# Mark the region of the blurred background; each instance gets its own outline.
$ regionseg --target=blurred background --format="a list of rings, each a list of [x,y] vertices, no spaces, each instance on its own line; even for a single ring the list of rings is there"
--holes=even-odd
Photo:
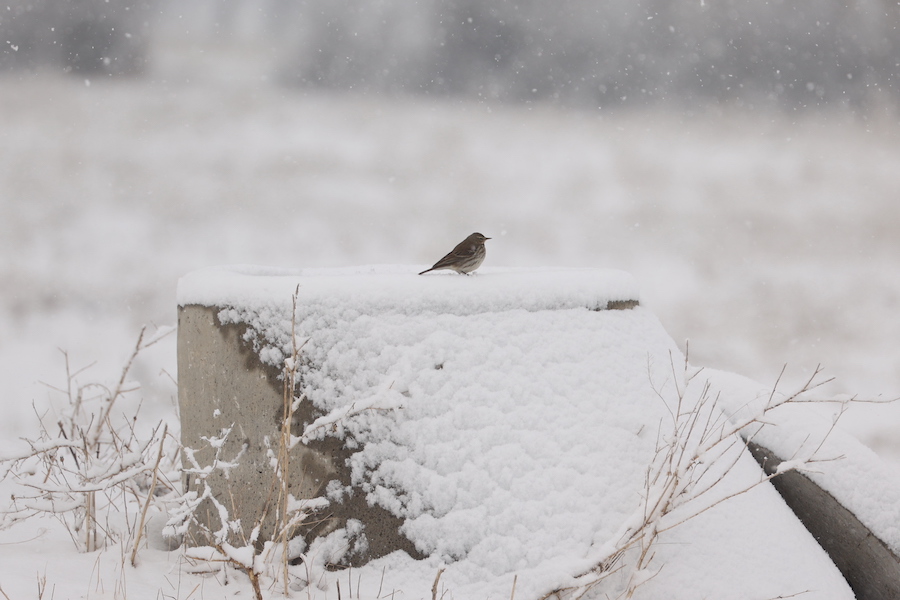
[[[206,265],[244,263],[297,267],[390,263],[429,265],[474,230],[490,236],[488,266],[604,266],[628,270],[640,280],[643,301],[682,348],[689,337],[692,362],[773,384],[786,363],[786,385],[805,379],[820,362],[835,380],[822,395],[837,398],[889,399],[900,396],[900,81],[900,5],[889,1],[586,0],[7,0],[0,21],[0,434],[18,436],[57,395],[49,386],[66,387],[64,351],[84,379],[116,379],[142,324],[174,325],[177,277]],[[144,385],[144,411],[152,417],[175,415],[175,339],[171,336],[141,356],[133,375]],[[900,464],[900,406],[871,404],[854,407],[841,423],[883,456]]]

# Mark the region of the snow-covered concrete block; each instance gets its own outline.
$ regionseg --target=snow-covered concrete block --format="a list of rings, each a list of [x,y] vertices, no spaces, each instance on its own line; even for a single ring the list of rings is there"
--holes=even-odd
[[[855,593],[858,600],[889,600],[900,598],[900,565],[891,548],[856,516],[834,497],[797,470],[782,473],[772,479],[772,484],[792,510],[825,550],[842,573]],[[784,462],[767,449],[751,441],[748,446],[752,454],[768,474],[776,473],[780,465]],[[878,536],[885,536],[885,527],[878,527]],[[870,490],[877,492],[878,485],[869,485]],[[884,521],[884,512],[878,520]]]
[[[631,531],[649,493],[648,468],[657,458],[685,384],[681,369],[684,358],[652,313],[639,306],[636,282],[626,273],[598,270],[486,269],[469,278],[450,273],[418,277],[414,267],[371,267],[331,270],[287,270],[237,267],[200,270],[179,283],[179,389],[184,444],[192,448],[230,428],[221,460],[239,457],[223,487],[241,495],[236,515],[251,523],[266,502],[271,477],[266,450],[277,437],[283,402],[281,375],[296,346],[301,403],[291,430],[299,441],[292,479],[297,498],[319,496],[330,502],[326,517],[297,549],[311,569],[329,562],[368,563],[360,570],[374,587],[403,589],[406,595],[427,595],[437,570],[445,569],[439,583],[456,597],[508,596],[515,576],[517,598],[534,598],[578,584]],[[830,560],[769,485],[754,486],[763,473],[738,442],[709,471],[721,480],[696,503],[681,506],[666,523],[674,525],[659,535],[643,569],[635,571],[634,547],[589,594],[614,596],[636,581],[646,598],[732,598],[789,596],[811,590],[817,599],[854,597]],[[716,504],[746,486],[752,490]],[[688,486],[676,497],[692,499]]]
[[[786,502],[828,553],[848,582],[859,600],[885,600],[900,598],[900,474],[894,466],[885,463],[871,450],[840,428],[839,412],[832,414],[822,409],[827,405],[835,406],[839,401],[813,392],[798,398],[799,402],[785,405],[767,414],[765,427],[748,427],[740,434],[748,441],[749,449],[766,472],[771,474],[783,471],[785,465],[808,461],[800,469],[779,474],[772,482]],[[786,396],[790,391],[773,389],[732,373],[707,371],[706,380],[722,400],[721,407],[733,421],[738,421],[765,404]]]
[[[389,267],[287,270],[253,267],[236,267],[198,271],[182,279],[179,286],[179,388],[183,440],[201,466],[213,464],[216,447],[220,448],[219,462],[241,457],[226,471],[212,473],[207,480],[229,503],[230,516],[239,517],[248,532],[257,521],[262,523],[261,539],[271,539],[274,526],[271,458],[283,413],[284,363],[291,353],[293,294],[298,292],[298,312],[306,316],[300,326],[312,327],[338,314],[343,320],[348,312],[357,316],[442,314],[459,316],[515,310],[536,311],[572,308],[595,310],[632,308],[638,304],[637,286],[630,275],[617,271],[573,270],[506,271],[461,278],[442,275],[417,278],[410,269]],[[316,437],[292,449],[290,478],[296,498],[312,498],[324,494],[327,483],[349,478],[339,473],[352,454],[339,439],[317,433]],[[350,519],[362,519],[367,523],[365,559],[402,548],[415,556],[416,550],[398,530],[402,522],[379,505],[369,506],[363,494],[354,494],[337,504],[327,521],[318,520],[310,536],[329,532]],[[301,403],[293,427],[296,436],[319,415],[314,427],[324,427],[321,411],[310,402]],[[231,430],[219,446],[206,445],[203,439],[220,438],[224,429]],[[216,529],[217,514],[210,510],[206,518],[211,528]],[[311,346],[304,349],[300,359],[306,361]],[[188,476],[185,486],[190,490],[193,480]],[[341,419],[329,427],[344,426]]]

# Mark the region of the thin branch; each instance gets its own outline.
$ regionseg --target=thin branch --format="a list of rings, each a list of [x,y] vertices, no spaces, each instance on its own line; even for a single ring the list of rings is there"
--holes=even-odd
[[[132,567],[136,567],[136,562],[137,554],[149,506],[154,494],[158,479],[159,466],[162,458],[167,431],[167,424],[164,424],[156,460],[153,467],[153,475],[150,487],[148,491],[146,500],[143,506],[139,523],[136,532],[136,536],[131,555],[130,560]]]

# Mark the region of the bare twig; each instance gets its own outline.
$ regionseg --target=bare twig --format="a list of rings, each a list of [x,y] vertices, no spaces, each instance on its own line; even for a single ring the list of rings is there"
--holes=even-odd
[[[159,467],[163,455],[164,445],[167,433],[167,424],[164,424],[156,460],[153,469],[153,475],[150,487],[142,509],[139,523],[136,530],[135,538],[130,559],[132,567],[136,566],[136,559],[139,546],[145,523],[147,512],[151,501],[154,495],[158,479]]]
[[[438,596],[438,587],[440,579],[442,574],[445,570],[443,567],[438,570],[432,586],[432,600],[437,600]]]

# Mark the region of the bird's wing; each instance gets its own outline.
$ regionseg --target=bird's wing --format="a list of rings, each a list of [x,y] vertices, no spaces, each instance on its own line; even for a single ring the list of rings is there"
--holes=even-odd
[[[437,268],[446,267],[456,263],[463,259],[475,256],[477,246],[463,242],[454,248],[451,252],[446,255],[436,263],[433,268]]]
[[[453,264],[457,261],[459,257],[454,250],[449,253],[442,258],[433,265],[432,269],[437,269],[444,268]]]

